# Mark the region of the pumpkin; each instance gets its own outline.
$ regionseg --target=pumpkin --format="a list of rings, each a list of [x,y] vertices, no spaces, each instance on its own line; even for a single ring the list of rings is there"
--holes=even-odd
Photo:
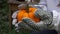
[[[34,16],[34,11],[35,13],[36,8],[34,8],[30,7],[29,9],[29,13],[26,12],[26,10],[19,10],[18,15],[17,13],[17,18],[18,22],[22,20],[22,18],[26,17],[29,18],[30,18],[37,23],[38,21],[39,23],[40,19]]]

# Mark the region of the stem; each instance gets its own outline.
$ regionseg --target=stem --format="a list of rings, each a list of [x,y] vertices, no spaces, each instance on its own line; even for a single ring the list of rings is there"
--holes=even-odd
[[[29,12],[29,4],[27,2],[26,11],[28,14]]]

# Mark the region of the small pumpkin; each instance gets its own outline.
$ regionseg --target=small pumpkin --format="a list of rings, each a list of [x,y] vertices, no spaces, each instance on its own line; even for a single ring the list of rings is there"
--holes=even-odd
[[[27,10],[19,10],[18,15],[17,13],[17,18],[18,22],[22,20],[22,18],[26,17],[29,18],[30,18],[37,23],[38,21],[39,23],[40,19],[34,16],[34,11],[35,13],[36,8],[29,7],[31,8],[29,8],[29,13],[25,11]]]

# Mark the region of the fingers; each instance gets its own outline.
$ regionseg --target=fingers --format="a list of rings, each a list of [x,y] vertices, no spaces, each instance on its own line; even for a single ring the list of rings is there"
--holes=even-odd
[[[18,24],[18,26],[26,30],[34,31],[34,29],[33,29],[29,26],[23,22],[22,22]]]
[[[34,21],[28,18],[24,18],[22,21],[27,24],[34,29],[34,30],[39,31],[39,28]]]
[[[17,19],[13,19],[12,24],[15,25],[17,21]]]
[[[23,22],[31,26],[35,25],[35,22],[32,20],[28,18],[26,18],[22,19]]]

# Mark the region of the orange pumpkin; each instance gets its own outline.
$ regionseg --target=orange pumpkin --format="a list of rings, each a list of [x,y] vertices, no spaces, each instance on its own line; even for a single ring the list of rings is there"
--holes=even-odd
[[[18,22],[22,20],[22,18],[26,17],[29,18],[30,18],[37,23],[38,21],[39,23],[40,19],[34,16],[34,11],[35,13],[36,8],[34,8],[30,7],[29,9],[29,13],[26,12],[26,10],[19,10],[18,15],[17,13],[17,18]]]

